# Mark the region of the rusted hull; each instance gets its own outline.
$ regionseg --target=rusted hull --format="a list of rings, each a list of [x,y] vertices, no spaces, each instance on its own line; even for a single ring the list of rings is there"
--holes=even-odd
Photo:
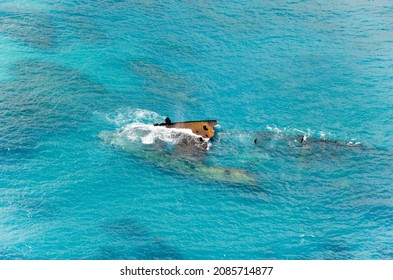
[[[168,128],[176,128],[191,129],[193,133],[209,139],[213,137],[215,133],[214,126],[216,126],[218,122],[215,120],[202,120],[198,121],[177,122],[173,123],[167,123],[155,124],[159,126],[164,126]]]

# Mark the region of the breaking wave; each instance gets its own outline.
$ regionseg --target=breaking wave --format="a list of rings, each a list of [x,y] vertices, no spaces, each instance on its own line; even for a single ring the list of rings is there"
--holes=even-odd
[[[199,138],[199,136],[193,133],[192,133],[191,129],[167,129],[166,127],[156,126],[152,124],[146,124],[138,122],[134,122],[125,126],[125,127],[118,132],[119,133],[126,136],[129,141],[134,142],[140,142],[143,144],[153,144],[159,141],[165,142],[171,144],[176,144],[185,138],[191,137],[194,138]]]
[[[177,128],[168,129],[162,126],[155,126],[154,123],[162,123],[165,117],[153,111],[142,109],[138,109],[127,108],[118,111],[113,115],[106,115],[105,118],[111,123],[116,124],[117,130],[111,133],[111,142],[116,141],[115,138],[122,139],[123,142],[127,141],[130,144],[141,144],[145,145],[162,144],[175,145],[180,144],[185,145],[189,145],[202,148],[208,150],[211,144],[208,143],[208,139],[204,139],[200,136],[193,133],[191,129]],[[108,135],[108,132],[100,134],[101,138],[108,140],[108,137],[103,137],[104,135]]]

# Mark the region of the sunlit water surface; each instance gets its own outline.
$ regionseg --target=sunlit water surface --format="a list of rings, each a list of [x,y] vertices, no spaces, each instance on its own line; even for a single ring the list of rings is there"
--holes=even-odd
[[[313,1],[147,1],[0,1],[0,259],[393,259],[393,254],[393,5],[389,0]],[[190,154],[176,153],[176,139],[151,124],[163,121],[167,115],[174,121],[205,119],[217,119],[219,123],[209,151]],[[299,144],[299,134],[308,137],[305,145]],[[346,142],[361,143],[352,147]]]

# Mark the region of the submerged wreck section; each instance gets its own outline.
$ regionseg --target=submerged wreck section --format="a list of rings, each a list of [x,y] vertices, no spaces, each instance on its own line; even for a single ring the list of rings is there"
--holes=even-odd
[[[220,182],[236,185],[240,185],[257,186],[256,180],[248,171],[238,168],[220,166],[208,165],[204,163],[209,139],[214,135],[213,125],[217,125],[217,121],[206,121],[175,123],[168,124],[168,120],[163,124],[157,124],[153,125],[137,123],[130,124],[121,129],[114,131],[105,131],[99,134],[99,137],[109,144],[132,155],[137,158],[145,161],[163,169],[180,174],[197,178],[202,180]],[[192,129],[204,129],[203,126],[207,126],[209,134],[206,133],[210,138],[201,136],[194,133]]]
[[[309,154],[322,154],[326,153],[337,154],[337,152],[343,152],[357,148],[358,149],[363,149],[366,147],[359,142],[353,141],[345,141],[331,140],[324,137],[319,138],[313,137],[308,137],[305,135],[295,135],[271,132],[257,132],[253,141],[255,146],[261,148],[266,152],[270,151],[293,154],[306,152]]]

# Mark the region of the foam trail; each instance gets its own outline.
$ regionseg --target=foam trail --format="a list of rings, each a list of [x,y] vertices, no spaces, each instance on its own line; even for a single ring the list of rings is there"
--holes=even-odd
[[[144,109],[136,108],[132,108],[126,107],[115,111],[113,114],[106,114],[105,119],[110,123],[114,124],[119,128],[131,123],[151,123],[149,124],[160,122],[165,118],[156,112]]]

